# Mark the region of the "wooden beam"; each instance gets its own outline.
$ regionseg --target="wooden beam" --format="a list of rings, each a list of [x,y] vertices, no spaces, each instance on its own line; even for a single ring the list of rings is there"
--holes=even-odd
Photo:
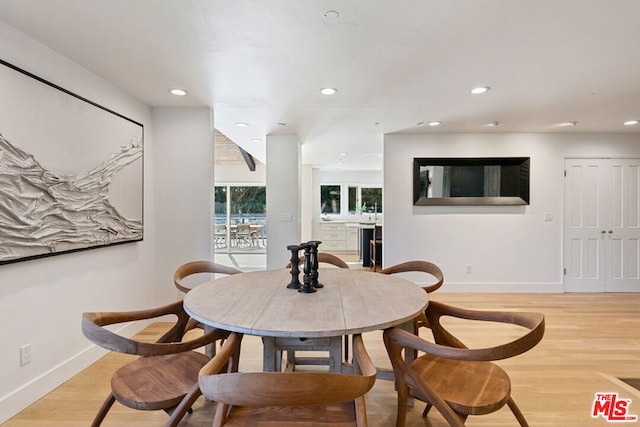
[[[245,151],[242,147],[238,146],[238,148],[240,151],[248,167],[249,167],[250,171],[255,171],[256,167],[255,161],[251,154]]]

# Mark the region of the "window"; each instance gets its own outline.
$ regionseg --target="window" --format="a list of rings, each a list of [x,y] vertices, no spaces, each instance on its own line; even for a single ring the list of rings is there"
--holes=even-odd
[[[214,190],[214,210],[216,219],[216,223],[221,222],[223,223],[226,222],[227,210],[227,186],[216,186]]]
[[[348,200],[349,206],[349,213],[354,214],[362,212],[365,213],[382,213],[382,188],[376,187],[360,187],[350,186],[348,190],[349,194]]]
[[[362,206],[363,212],[374,213],[382,213],[382,188],[368,187],[362,187],[361,190],[361,196]]]
[[[340,205],[340,198],[341,196],[340,185],[321,185],[321,213],[326,214],[341,214]]]
[[[231,217],[238,223],[255,221],[257,218],[266,216],[266,187],[262,186],[230,186],[231,202]]]

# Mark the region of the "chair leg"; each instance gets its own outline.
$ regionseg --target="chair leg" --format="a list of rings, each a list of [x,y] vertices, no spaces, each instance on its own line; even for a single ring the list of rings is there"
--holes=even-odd
[[[431,404],[427,404],[423,412],[422,416],[423,418],[427,416],[429,412],[432,407],[432,405]]]
[[[191,407],[199,397],[201,394],[201,392],[198,384],[195,384],[189,392],[185,396],[178,406],[174,408],[169,419],[166,424],[166,427],[177,427],[180,422],[183,418],[187,412],[191,412]]]
[[[432,407],[435,407],[445,419],[451,427],[464,427],[464,425],[467,415],[459,413],[453,410],[453,408],[447,404],[445,400],[436,395],[432,394],[428,397],[430,401],[426,401],[427,405],[423,413],[423,416],[426,416],[429,411]]]
[[[507,403],[509,407],[522,427],[528,427],[528,424],[524,416],[520,410],[517,406],[513,398],[511,397],[510,397]]]
[[[397,385],[397,403],[397,412],[396,427],[405,427],[406,424],[407,410],[409,395],[409,388],[404,384],[400,384],[402,385]]]
[[[95,417],[90,427],[96,427],[100,426],[106,415],[115,402],[115,398],[113,394],[114,393],[110,393],[102,405]]]
[[[444,418],[445,418],[451,427],[465,427],[464,424],[468,416],[455,412],[447,403],[441,403],[445,405],[444,407],[436,405],[436,407]]]

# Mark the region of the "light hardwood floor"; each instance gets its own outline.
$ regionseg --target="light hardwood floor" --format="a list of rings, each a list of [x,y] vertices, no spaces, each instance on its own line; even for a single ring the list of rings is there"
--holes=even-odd
[[[630,414],[640,415],[640,392],[618,381],[615,377],[640,378],[640,294],[470,294],[436,292],[431,298],[469,308],[540,311],[546,315],[546,333],[541,343],[528,353],[500,363],[510,375],[513,383],[513,395],[532,427],[556,426],[569,427],[599,426],[610,425],[602,418],[591,418],[591,411],[595,392],[618,392],[620,396],[631,400]],[[88,426],[108,391],[110,375],[128,356],[109,354],[36,403],[5,423],[4,427],[44,426],[61,427]],[[378,380],[367,396],[367,409],[370,427],[387,427],[395,425],[396,399],[392,382]],[[163,426],[168,417],[165,413],[136,411],[125,408],[116,403],[102,426],[150,427]],[[476,325],[459,329],[459,334],[472,346],[495,342],[509,337],[513,329]],[[243,342],[241,370],[252,370],[261,368],[261,344],[258,338],[246,336]],[[516,426],[517,422],[506,407],[494,414],[472,417],[466,423],[470,426]],[[201,398],[196,404],[194,413],[183,420],[181,426],[210,426],[214,405]],[[365,334],[365,345],[378,366],[389,366],[380,332]],[[423,405],[417,401],[416,407],[410,410],[407,425],[439,427],[447,425],[435,410],[424,421],[421,416]],[[155,325],[144,331],[150,339],[158,333],[161,325]]]

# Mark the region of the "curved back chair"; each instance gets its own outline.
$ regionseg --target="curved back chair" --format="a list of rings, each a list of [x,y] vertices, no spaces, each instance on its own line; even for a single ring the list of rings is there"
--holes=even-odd
[[[317,256],[319,264],[327,264],[340,268],[350,269],[349,265],[343,260],[337,256],[329,253],[322,252],[318,252]],[[304,262],[304,255],[299,257],[299,265],[302,265]],[[291,268],[291,263],[289,262],[285,268]]]
[[[174,278],[174,283],[177,289],[185,293],[191,290],[193,287],[183,282],[186,277],[201,273],[220,274],[230,275],[243,272],[237,269],[219,264],[209,261],[191,261],[182,265],[175,271]]]
[[[435,342],[431,342],[398,328],[385,329],[383,337],[394,371],[398,396],[397,427],[405,427],[407,404],[410,395],[428,404],[422,416],[426,416],[431,407],[436,407],[451,426],[462,427],[469,415],[487,414],[498,410],[507,404],[514,414],[521,426],[528,426],[527,422],[511,396],[511,385],[509,377],[505,371],[491,361],[506,359],[523,353],[534,347],[543,338],[545,326],[544,317],[541,313],[466,310],[430,300],[426,313]],[[461,319],[505,323],[522,326],[528,331],[506,344],[471,350],[442,325],[441,320],[445,315]],[[412,350],[426,353],[408,365],[402,357],[403,350]]]
[[[393,274],[411,272],[421,272],[429,274],[435,278],[435,282],[431,284],[423,286],[423,289],[428,293],[434,292],[442,286],[444,278],[442,271],[437,265],[427,261],[417,260],[413,260],[394,265],[378,271],[383,274]]]
[[[443,284],[444,278],[442,270],[435,264],[427,261],[419,260],[413,260],[394,265],[378,271],[383,274],[420,273],[424,273],[431,276],[436,280],[430,284],[422,285],[422,287],[427,293],[431,293],[439,289]],[[418,328],[422,326],[429,327],[429,323],[422,312],[415,320],[414,332],[417,335]]]
[[[111,381],[111,392],[99,410],[92,423],[93,427],[99,426],[116,400],[126,407],[142,410],[164,410],[171,415],[165,426],[177,426],[180,421],[201,393],[198,386],[198,372],[210,359],[202,353],[194,350],[226,337],[228,332],[220,330],[214,330],[190,340],[183,341],[183,336],[187,329],[189,317],[183,308],[181,300],[165,306],[146,310],[123,312],[84,312],[82,318],[82,332],[92,342],[111,351],[141,356],[118,369],[113,375]],[[157,318],[168,315],[174,315],[176,320],[172,327],[155,343],[139,341],[119,335],[109,330],[104,326],[127,322]]]
[[[241,223],[237,225],[236,231],[236,236],[237,246],[242,247],[247,247],[256,245],[257,236],[257,232],[251,229],[251,225],[247,223]]]
[[[354,349],[356,354],[357,372],[353,375],[322,372],[256,372],[246,373],[232,372],[239,354],[242,335],[232,333],[218,353],[200,372],[199,382],[203,394],[206,398],[218,402],[214,418],[213,427],[229,426],[274,425],[285,425],[289,427],[314,425],[321,426],[335,425],[340,426],[366,426],[367,422],[364,396],[373,386],[376,376],[376,370],[364,346],[361,336],[354,336]]]
[[[174,274],[174,283],[177,289],[184,293],[188,292],[200,283],[193,285],[186,284],[185,278],[198,275],[208,274],[208,278],[213,274],[220,274],[229,275],[242,273],[242,271],[231,267],[205,260],[189,261],[179,267]],[[190,318],[186,330],[198,328],[208,331],[209,328],[199,323],[195,319]],[[216,351],[215,346],[211,345],[207,345],[205,349],[205,353],[210,359]]]
[[[216,248],[223,248],[227,246],[227,228],[226,224],[215,224],[214,229],[214,242]]]

